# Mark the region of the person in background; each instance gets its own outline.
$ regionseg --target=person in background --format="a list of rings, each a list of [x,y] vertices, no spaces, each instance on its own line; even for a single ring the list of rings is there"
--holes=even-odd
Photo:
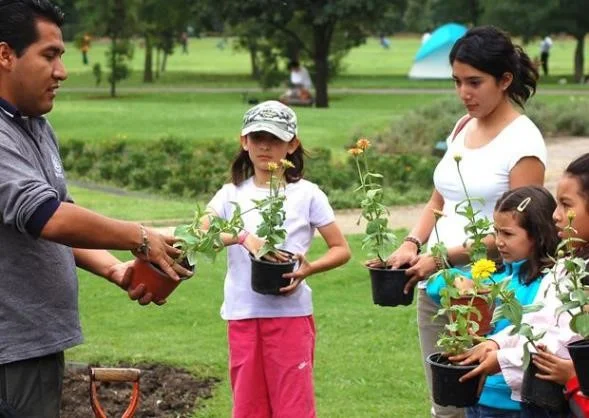
[[[549,69],[548,64],[550,53],[550,49],[552,48],[553,42],[551,38],[547,34],[543,39],[540,44],[540,59],[543,73],[546,77],[549,73]]]
[[[287,105],[309,105],[313,103],[313,97],[312,92],[313,88],[313,84],[308,70],[297,61],[294,60],[289,62],[288,67],[290,73],[289,86],[288,90],[279,98],[281,102]]]

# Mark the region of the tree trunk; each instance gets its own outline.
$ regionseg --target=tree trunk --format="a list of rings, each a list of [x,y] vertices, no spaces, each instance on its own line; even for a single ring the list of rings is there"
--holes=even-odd
[[[249,50],[251,66],[251,75],[254,80],[259,80],[260,74],[260,73],[257,56],[257,50],[256,46],[253,43],[249,45]]]
[[[159,79],[160,73],[160,56],[161,50],[158,46],[156,49],[156,62],[155,66],[156,70],[155,75],[156,79]]]
[[[574,37],[578,40],[577,41],[574,58],[574,78],[575,82],[580,83],[584,83],[584,47],[585,33],[582,34],[578,34]]]
[[[113,36],[111,39],[111,74],[110,81],[111,87],[110,92],[112,98],[116,97],[116,76],[115,78],[116,72],[116,37]]]
[[[166,67],[167,63],[168,53],[164,51],[163,59],[162,60],[161,71],[162,73],[166,71]]]
[[[144,68],[143,83],[153,83],[154,79],[153,72],[153,55],[151,38],[148,34],[145,37],[145,57]]]
[[[329,24],[317,25],[313,27],[314,47],[314,60],[316,73],[315,86],[316,93],[315,102],[316,107],[321,108],[327,108],[329,104],[328,101],[328,82],[329,72],[328,59],[331,36],[331,30]]]

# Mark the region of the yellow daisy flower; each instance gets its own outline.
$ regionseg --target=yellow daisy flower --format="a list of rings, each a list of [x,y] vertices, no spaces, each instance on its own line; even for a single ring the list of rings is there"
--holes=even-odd
[[[490,277],[492,273],[496,272],[496,267],[495,262],[487,259],[480,259],[473,264],[471,272],[474,279],[486,279]]]

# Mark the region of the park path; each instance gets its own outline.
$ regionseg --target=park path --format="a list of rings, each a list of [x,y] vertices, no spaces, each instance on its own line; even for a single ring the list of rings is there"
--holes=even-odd
[[[179,86],[142,86],[140,87],[117,87],[117,93],[168,93],[172,94],[185,93],[214,93],[221,94],[225,93],[258,94],[265,92],[258,87],[201,87]],[[355,94],[378,95],[406,95],[410,94],[419,95],[424,95],[455,94],[454,88],[329,88],[329,94]],[[547,88],[537,90],[537,95],[589,95],[589,89],[584,88],[574,89]],[[109,88],[103,87],[61,87],[60,92],[95,94],[110,94]],[[267,90],[268,91],[279,93],[283,92],[285,88],[275,88]]]
[[[560,137],[547,140],[548,162],[545,184],[548,189],[553,193],[555,193],[558,180],[563,171],[572,160],[582,154],[589,151],[589,137]],[[395,206],[390,208],[390,215],[389,217],[390,225],[393,229],[404,228],[410,229],[417,221],[425,204],[417,204],[406,206]],[[364,224],[357,225],[357,221],[361,212],[357,209],[353,210],[342,210],[336,211],[336,221],[344,234],[360,234],[364,232]],[[158,228],[160,231],[172,235],[174,226]]]

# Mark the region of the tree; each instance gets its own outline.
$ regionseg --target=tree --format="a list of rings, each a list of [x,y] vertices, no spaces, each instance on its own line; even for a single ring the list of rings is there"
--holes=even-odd
[[[330,68],[330,58],[335,63],[352,48],[364,42],[369,33],[366,28],[372,26],[396,3],[386,0],[292,0],[287,2],[279,0],[230,0],[223,2],[224,8],[222,14],[233,26],[251,19],[264,33],[264,38],[278,50],[288,49],[285,41],[299,52],[299,58],[301,62],[308,60],[313,64],[312,69],[316,90],[316,107],[328,107],[328,78],[335,68]]]
[[[586,0],[545,0],[541,1],[533,0],[520,0],[516,2],[509,0],[484,0],[485,11],[483,19],[486,23],[495,24],[509,31],[513,35],[522,36],[525,43],[535,36],[544,36],[550,33],[566,33],[574,37],[577,42],[573,58],[574,66],[574,80],[581,83],[584,78],[584,41],[589,28],[589,16],[586,12]]]
[[[475,26],[479,24],[484,8],[482,4],[483,0],[408,0],[403,19],[409,30],[423,31],[428,28],[438,26],[445,23],[452,22],[461,23],[470,26]]]
[[[94,33],[98,35],[104,35],[110,38],[111,42],[108,53],[108,66],[111,70],[109,77],[111,88],[110,92],[112,97],[116,96],[116,83],[129,75],[129,69],[127,65],[128,60],[132,57],[132,46],[130,39],[137,27],[138,5],[138,0],[103,0],[99,1],[89,0],[77,0],[76,6],[79,11],[84,14],[84,19],[87,26],[91,28]]]

